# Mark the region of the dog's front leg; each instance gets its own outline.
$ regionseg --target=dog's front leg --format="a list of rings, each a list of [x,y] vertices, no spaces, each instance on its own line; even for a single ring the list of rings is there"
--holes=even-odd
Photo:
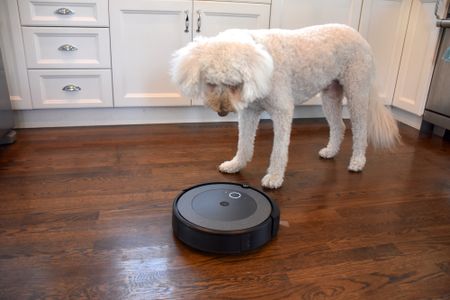
[[[252,159],[254,148],[254,143],[256,132],[258,125],[260,117],[261,110],[247,108],[239,112],[238,120],[239,124],[239,130],[238,147],[237,152],[232,160],[223,162],[219,167],[219,171],[226,173],[234,173],[238,172],[245,167],[248,162]]]
[[[292,124],[293,109],[279,110],[271,114],[273,122],[274,132],[274,136],[273,147],[270,160],[270,165],[266,175],[262,179],[262,186],[268,188],[280,188],[283,182],[285,170],[288,159],[288,149],[290,141],[291,126]]]

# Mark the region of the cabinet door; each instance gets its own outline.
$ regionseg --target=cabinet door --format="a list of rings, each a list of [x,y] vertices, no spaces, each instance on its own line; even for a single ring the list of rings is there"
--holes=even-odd
[[[8,88],[13,109],[31,109],[32,105],[26,66],[26,63],[18,9],[16,0],[8,0],[4,1],[0,1],[0,47],[2,51],[4,66],[8,84]]]
[[[270,28],[296,29],[308,26],[331,23],[339,23],[348,25],[358,29],[362,0],[279,0],[272,0],[272,9],[270,23]],[[320,97],[317,95],[302,105],[321,105]]]
[[[413,0],[405,41],[394,98],[393,105],[414,114],[419,115],[423,115],[427,95],[431,79],[437,45],[439,30],[435,25],[436,19],[434,12],[436,1],[417,0]]]
[[[194,29],[194,36],[213,36],[227,29],[233,28],[246,29],[268,29],[269,27],[270,5],[264,4],[234,3],[226,2],[194,1]]]
[[[192,38],[192,2],[187,0],[170,0],[158,1],[136,0],[110,0],[110,23],[113,77],[114,93],[114,102],[116,107],[133,106],[165,106],[190,105],[190,99],[185,98],[180,95],[177,88],[171,82],[169,73],[171,56],[174,51],[186,45]]]
[[[270,23],[270,28],[276,28],[295,29],[308,26],[329,23],[340,23],[349,25],[357,29],[359,21],[362,2],[362,0],[278,0],[272,0],[272,11]]]
[[[412,0],[365,0],[362,11],[360,27],[360,32],[367,40],[371,46],[374,56],[376,68],[375,96],[379,98],[386,104],[391,105],[393,100],[398,71],[404,42]]]

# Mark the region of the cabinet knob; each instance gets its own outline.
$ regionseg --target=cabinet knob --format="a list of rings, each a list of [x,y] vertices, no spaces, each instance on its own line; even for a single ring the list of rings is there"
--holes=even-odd
[[[81,89],[80,87],[73,84],[70,84],[65,86],[61,89],[64,91],[69,92],[73,92],[80,91]]]
[[[65,45],[61,45],[58,49],[58,50],[63,51],[74,51],[78,50],[78,48],[72,45],[68,44],[63,44]]]
[[[55,11],[55,14],[64,15],[71,15],[75,13],[74,11],[68,8],[60,8]]]

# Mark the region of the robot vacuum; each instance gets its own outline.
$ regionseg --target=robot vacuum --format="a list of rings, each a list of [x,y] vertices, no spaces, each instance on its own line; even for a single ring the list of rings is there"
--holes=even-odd
[[[278,233],[280,212],[276,204],[263,192],[247,185],[226,183],[205,183],[186,189],[174,200],[173,207],[172,224],[174,235],[185,244],[193,248],[206,252],[222,254],[237,254],[257,249],[269,242]]]

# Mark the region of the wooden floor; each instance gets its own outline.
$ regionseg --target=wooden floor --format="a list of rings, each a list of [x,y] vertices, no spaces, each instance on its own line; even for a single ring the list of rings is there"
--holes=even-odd
[[[258,251],[243,256],[226,256],[208,255],[191,250],[174,238],[171,226],[171,202],[183,188],[207,181],[227,181],[247,183],[258,188],[267,165],[272,143],[272,123],[264,122],[258,132],[254,161],[238,175],[223,175],[215,169],[220,162],[233,156],[237,137],[237,127],[235,123],[19,130],[17,144],[0,148],[0,299],[320,299],[450,299],[450,145],[437,138],[421,137],[416,130],[402,126],[403,145],[391,153],[368,150],[368,162],[363,173],[356,174],[346,171],[351,149],[351,134],[348,130],[341,153],[333,160],[320,160],[317,151],[326,143],[328,130],[323,120],[303,120],[294,122],[288,169],[282,189],[267,192],[279,204],[283,224],[276,239]]]

